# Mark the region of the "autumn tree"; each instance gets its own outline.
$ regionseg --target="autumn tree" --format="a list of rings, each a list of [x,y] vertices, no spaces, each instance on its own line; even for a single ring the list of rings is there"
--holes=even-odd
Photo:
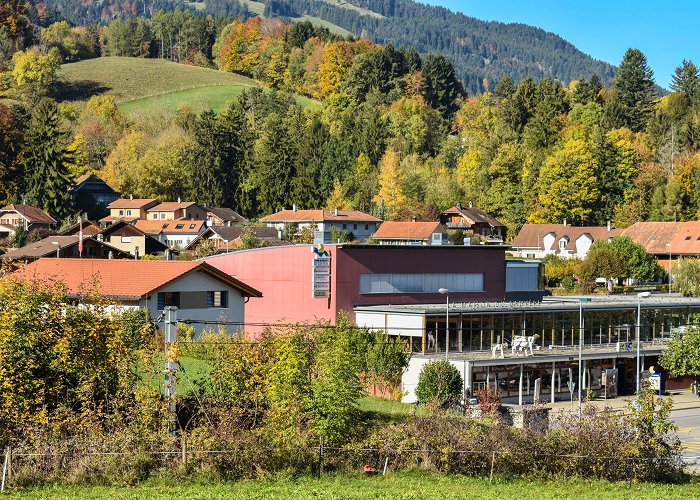
[[[46,54],[42,54],[36,49],[31,49],[15,53],[12,60],[13,67],[12,74],[17,91],[28,99],[35,99],[44,96],[48,93],[55,81],[60,62],[60,56],[57,49],[53,48]]]
[[[22,170],[23,166],[21,157],[25,128],[22,123],[20,117],[10,108],[0,102],[0,197],[4,203],[10,201],[15,194],[19,193],[22,182]]]

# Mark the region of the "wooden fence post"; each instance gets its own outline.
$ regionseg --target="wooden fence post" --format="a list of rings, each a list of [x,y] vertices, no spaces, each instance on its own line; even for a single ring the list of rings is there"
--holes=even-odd
[[[496,451],[492,452],[492,457],[490,473],[490,483],[492,482],[494,469],[495,463]]]
[[[185,471],[186,473],[188,468],[187,457],[187,444],[186,437],[184,434],[181,439],[182,464]]]

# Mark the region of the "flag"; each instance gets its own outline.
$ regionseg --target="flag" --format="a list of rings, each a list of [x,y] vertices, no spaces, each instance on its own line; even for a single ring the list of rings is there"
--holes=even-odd
[[[83,220],[79,219],[79,239],[78,248],[80,257],[82,257],[83,247],[83,238],[82,221]]]

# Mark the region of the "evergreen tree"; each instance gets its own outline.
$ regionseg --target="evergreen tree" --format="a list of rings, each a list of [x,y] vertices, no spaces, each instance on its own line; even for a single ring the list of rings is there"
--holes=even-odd
[[[670,87],[675,92],[681,93],[688,97],[690,101],[694,103],[698,96],[698,92],[700,89],[700,75],[697,67],[691,61],[683,60],[682,65],[676,68]]]
[[[26,138],[25,161],[25,174],[27,198],[29,203],[39,207],[58,219],[63,219],[71,213],[71,199],[69,193],[71,182],[69,178],[69,170],[72,163],[72,157],[67,148],[67,134],[61,130],[59,120],[59,111],[56,102],[51,99],[43,98],[36,106],[33,111]]]
[[[440,55],[430,54],[423,63],[422,69],[427,80],[429,91],[428,100],[432,107],[438,110],[445,118],[449,118],[455,113],[458,108],[458,99],[464,95],[464,89],[461,82],[457,79],[452,65],[444,56]]]
[[[626,125],[634,131],[644,130],[652,106],[654,95],[654,86],[653,73],[648,64],[646,57],[640,50],[629,48],[625,54],[613,82],[613,87],[625,109],[625,117]]]

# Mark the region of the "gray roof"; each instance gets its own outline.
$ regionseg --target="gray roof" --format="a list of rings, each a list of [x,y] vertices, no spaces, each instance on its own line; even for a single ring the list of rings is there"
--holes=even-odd
[[[229,208],[221,207],[206,207],[206,211],[210,212],[225,222],[240,222],[247,220],[242,216],[233,210]]]
[[[70,235],[68,236],[51,236],[17,249],[11,250],[2,255],[2,259],[7,260],[14,260],[38,258],[55,255],[57,249],[64,250],[78,244],[79,239],[79,235]],[[124,251],[105,243],[87,237],[83,239],[85,243],[97,244],[105,247],[117,254],[122,254],[129,255]]]

